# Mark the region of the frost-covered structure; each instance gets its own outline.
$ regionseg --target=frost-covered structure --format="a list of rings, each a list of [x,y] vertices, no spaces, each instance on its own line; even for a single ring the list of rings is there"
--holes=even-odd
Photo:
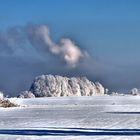
[[[100,95],[104,95],[105,91],[104,87],[98,82],[94,83],[90,81],[85,77],[71,77],[73,78],[64,77],[56,75],[55,76],[51,75],[42,75],[37,77],[36,77],[34,81],[31,86],[30,91],[37,97],[51,97],[56,96],[54,97],[65,96],[87,96]]]

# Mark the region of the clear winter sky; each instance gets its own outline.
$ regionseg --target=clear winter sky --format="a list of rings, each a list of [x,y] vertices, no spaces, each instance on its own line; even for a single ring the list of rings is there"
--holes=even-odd
[[[85,76],[94,81],[99,81],[108,88],[115,91],[123,91],[128,90],[134,87],[140,88],[140,0],[0,0],[0,89],[15,96],[20,90],[25,90],[29,88],[34,77],[41,74],[50,74],[48,73],[72,76]],[[27,41],[25,44],[18,39],[18,34],[14,37],[15,45],[14,47],[9,43],[12,35],[15,36],[17,28],[27,28],[28,25],[32,26],[41,25],[39,26],[46,25],[49,29],[50,35],[54,42],[58,43],[60,39],[64,37],[69,38],[79,47],[79,49],[87,52],[90,58],[73,67],[71,67],[55,58],[56,56],[46,52],[46,56],[43,56],[43,60],[39,58],[33,47],[34,44],[30,44],[28,39],[25,39],[27,34],[21,33],[20,37],[23,38]],[[9,53],[12,46],[13,52]],[[27,51],[21,51],[25,47]]]

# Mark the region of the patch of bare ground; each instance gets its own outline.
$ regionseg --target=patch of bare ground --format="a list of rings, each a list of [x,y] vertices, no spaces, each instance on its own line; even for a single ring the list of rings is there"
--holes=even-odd
[[[0,99],[0,107],[8,108],[9,107],[17,107],[18,105],[9,101],[8,99]]]

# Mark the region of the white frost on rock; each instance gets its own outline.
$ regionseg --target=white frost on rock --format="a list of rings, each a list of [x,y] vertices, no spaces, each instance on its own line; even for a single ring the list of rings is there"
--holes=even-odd
[[[104,87],[98,82],[95,83],[95,84],[87,79],[86,77],[71,77],[73,78],[64,77],[56,75],[55,76],[51,75],[43,75],[36,77],[32,85],[31,86],[30,91],[37,97],[51,97],[68,96],[87,96],[100,95],[104,95],[105,91]]]

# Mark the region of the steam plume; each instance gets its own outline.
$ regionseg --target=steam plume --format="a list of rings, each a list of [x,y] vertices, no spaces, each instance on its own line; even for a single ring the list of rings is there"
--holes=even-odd
[[[45,25],[37,25],[35,26],[31,26],[28,31],[29,37],[31,39],[29,39],[33,44],[37,44],[38,43],[44,47],[46,47],[42,49],[44,50],[46,48],[50,53],[59,57],[60,58],[69,65],[73,67],[74,67],[83,59],[87,57],[86,52],[81,50],[73,41],[67,38],[63,38],[61,39],[59,44],[57,44],[51,39],[49,30],[47,26]],[[36,42],[37,41],[39,42]]]

